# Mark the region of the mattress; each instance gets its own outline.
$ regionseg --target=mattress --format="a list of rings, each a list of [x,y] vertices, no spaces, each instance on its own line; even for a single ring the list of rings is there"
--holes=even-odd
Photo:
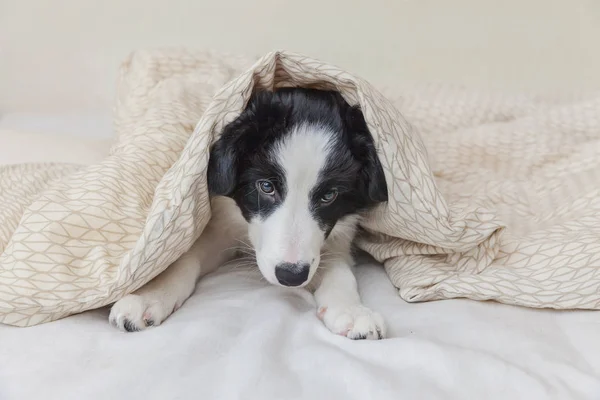
[[[28,329],[0,325],[0,400],[9,399],[339,399],[551,399],[600,399],[600,313],[580,311],[563,312],[520,308],[495,303],[454,300],[413,304],[402,302],[380,265],[365,257],[355,269],[365,304],[385,315],[391,338],[380,341],[353,341],[331,334],[316,317],[313,299],[307,292],[269,286],[257,272],[233,264],[203,279],[186,304],[159,327],[136,333],[121,333],[107,324],[109,309],[99,309]],[[45,161],[93,163],[107,154],[110,144],[110,120],[105,116],[51,117],[32,114],[0,117],[0,164]]]

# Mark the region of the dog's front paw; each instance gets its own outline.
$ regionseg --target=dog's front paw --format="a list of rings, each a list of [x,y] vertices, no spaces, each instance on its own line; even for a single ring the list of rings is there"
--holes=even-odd
[[[362,305],[357,305],[344,308],[328,307],[320,307],[318,311],[318,315],[328,329],[334,333],[356,340],[361,339],[377,340],[385,338],[386,332],[386,328],[385,323],[381,315]]]
[[[151,300],[139,295],[131,294],[118,301],[112,306],[109,318],[110,324],[123,331],[132,332],[140,331],[152,326],[158,326],[166,317],[172,313],[173,309],[169,309],[163,302]]]

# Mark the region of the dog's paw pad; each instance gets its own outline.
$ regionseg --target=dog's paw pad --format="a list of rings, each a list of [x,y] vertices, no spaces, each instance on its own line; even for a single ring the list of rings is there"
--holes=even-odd
[[[353,306],[345,308],[321,307],[319,313],[324,309],[322,319],[327,327],[334,333],[356,340],[366,339],[373,340],[383,339],[386,334],[386,328],[385,323],[381,315],[363,306]]]
[[[122,322],[123,329],[128,332],[134,332],[139,331],[143,329],[140,325],[135,322],[127,317],[125,317]]]
[[[125,332],[137,332],[153,326],[159,325],[166,316],[162,309],[161,304],[155,302],[151,303],[146,299],[138,295],[128,295],[114,304],[110,311],[109,321],[112,325]]]
[[[142,318],[145,325],[149,327],[155,325],[154,318],[152,314],[148,311],[147,311],[143,314]]]

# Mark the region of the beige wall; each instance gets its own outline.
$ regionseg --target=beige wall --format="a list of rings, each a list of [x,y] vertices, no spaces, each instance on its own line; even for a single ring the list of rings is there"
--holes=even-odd
[[[343,66],[377,83],[438,81],[513,88],[547,88],[600,87],[600,0],[338,0],[213,0],[0,0],[0,112],[19,111],[59,112],[72,111],[104,111],[111,107],[117,64],[129,51],[137,48],[176,45],[258,54],[277,48],[299,51]]]

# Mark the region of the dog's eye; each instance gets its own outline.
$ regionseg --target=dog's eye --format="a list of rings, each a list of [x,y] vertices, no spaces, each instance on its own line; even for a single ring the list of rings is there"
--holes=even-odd
[[[266,180],[259,180],[261,181],[257,181],[257,185],[260,190],[261,191],[265,194],[269,195],[273,195],[275,191],[275,187],[274,186],[270,181]]]
[[[325,204],[324,205],[332,203],[337,197],[338,193],[337,190],[333,189],[323,195],[320,200],[321,204]]]

